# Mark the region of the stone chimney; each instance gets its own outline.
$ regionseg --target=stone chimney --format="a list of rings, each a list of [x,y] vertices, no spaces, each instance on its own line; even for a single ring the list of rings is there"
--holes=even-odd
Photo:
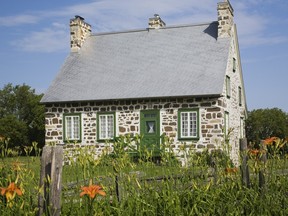
[[[70,20],[70,40],[71,52],[75,52],[79,51],[83,44],[85,40],[91,33],[91,25],[85,22],[83,17],[76,15],[75,18]]]
[[[158,29],[166,26],[165,22],[162,20],[158,14],[154,14],[154,17],[153,18],[149,18],[149,24],[148,22],[149,28],[150,29]]]
[[[233,22],[234,17],[233,13],[234,11],[229,1],[230,0],[224,0],[224,2],[219,2],[217,6],[218,16],[218,36],[219,38],[223,38],[230,37],[231,35],[231,29],[233,25],[234,21]]]

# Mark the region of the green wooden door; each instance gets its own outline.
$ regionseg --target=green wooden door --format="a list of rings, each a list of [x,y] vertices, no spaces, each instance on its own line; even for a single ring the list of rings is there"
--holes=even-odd
[[[160,148],[160,125],[159,110],[144,110],[146,111],[141,111],[140,116],[140,134],[144,136],[143,137],[141,141],[141,148],[143,147],[154,151],[154,153],[155,153],[159,152]]]

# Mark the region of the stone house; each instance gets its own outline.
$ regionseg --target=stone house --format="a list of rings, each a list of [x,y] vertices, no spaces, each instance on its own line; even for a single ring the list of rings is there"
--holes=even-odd
[[[134,135],[139,134],[143,135],[142,145],[158,147],[161,141],[160,136],[164,134],[173,140],[172,146],[176,154],[184,141],[188,149],[192,148],[196,150],[211,149],[219,149],[227,139],[232,147],[231,156],[236,159],[239,147],[239,139],[245,137],[244,122],[247,112],[238,41],[236,27],[233,21],[233,8],[228,0],[217,4],[218,21],[191,25],[167,26],[157,13],[149,19],[148,28],[121,32],[99,33],[91,33],[91,26],[85,22],[83,17],[77,16],[70,20],[71,42],[71,51],[58,74],[44,95],[41,101],[46,107],[46,144],[52,143],[61,144],[66,147],[95,146],[96,153],[100,155],[105,145],[105,141],[121,135],[130,134]]]

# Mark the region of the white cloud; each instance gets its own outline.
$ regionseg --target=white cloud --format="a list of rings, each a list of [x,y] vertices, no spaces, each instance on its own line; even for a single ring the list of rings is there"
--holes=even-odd
[[[246,37],[245,35],[241,41],[240,40],[241,46],[242,44],[244,48],[247,47],[262,45],[273,45],[277,44],[286,43],[288,42],[288,37],[282,36],[269,36],[265,37],[264,35],[257,34],[259,35],[251,35]]]
[[[29,15],[10,17],[10,26],[14,25],[33,23],[39,22],[40,25],[32,26],[38,28],[42,25],[47,26],[47,21],[58,20],[57,23],[52,24],[48,27],[34,31],[22,34],[23,39],[12,42],[14,46],[25,51],[36,52],[53,52],[67,49],[69,45],[69,19],[76,15],[83,16],[88,23],[92,25],[94,32],[99,32],[125,30],[140,28],[146,28],[148,25],[148,18],[157,13],[163,18],[167,25],[194,23],[215,20],[217,15],[216,6],[211,0],[183,0],[179,1],[171,0],[157,0],[159,1],[149,0],[144,1],[136,0],[107,0],[103,1],[94,1],[87,3],[70,6],[53,11],[35,11]],[[5,21],[5,17],[0,19]],[[65,24],[65,28],[61,25]]]
[[[255,46],[264,45],[271,45],[275,44],[284,43],[288,41],[288,36],[281,35],[282,27],[277,26],[279,22],[278,18],[270,15],[269,16],[260,9],[264,7],[269,7],[269,4],[274,2],[269,0],[248,0],[246,1],[239,1],[235,2],[235,6],[236,10],[235,15],[235,19],[238,31],[238,34],[241,47],[244,48]],[[277,1],[282,1],[280,0],[274,0]]]
[[[35,11],[29,15],[20,15],[13,17],[0,17],[0,25],[13,26],[40,22],[39,23],[47,26],[47,21],[57,20],[57,24],[55,23],[41,30],[23,34],[24,38],[12,43],[25,51],[50,52],[66,49],[69,45],[68,36],[69,38],[69,19],[77,15],[84,17],[87,22],[92,25],[93,32],[100,32],[124,30],[139,28],[146,28],[148,25],[148,18],[153,16],[156,12],[160,15],[167,25],[186,24],[212,21],[217,19],[217,1],[211,0],[183,0],[179,1],[171,0],[144,0],[97,0],[70,6],[51,11]],[[284,36],[267,34],[269,28],[269,24],[273,21],[271,17],[267,17],[259,12],[262,4],[269,4],[270,0],[247,0],[243,1],[231,0],[235,13],[235,19],[238,29],[239,38],[240,44],[246,47],[271,43],[281,43],[288,40]],[[258,7],[258,11],[252,9]],[[61,27],[65,24],[65,28]]]
[[[22,39],[12,42],[12,45],[25,51],[32,52],[50,52],[63,51],[68,49],[69,43],[69,34],[68,29],[61,24],[57,23],[52,23],[52,25],[48,28],[46,28],[41,31],[36,32],[32,32],[28,35],[27,35]]]
[[[26,24],[30,24],[37,23],[39,19],[39,17],[32,15],[28,15],[22,14],[24,15],[10,16],[4,17],[0,17],[0,26],[14,26]]]
[[[210,0],[183,0],[179,1],[171,0],[160,0],[156,1],[148,0],[143,1],[137,0],[109,0],[105,1],[98,1],[87,4],[76,5],[66,8],[64,13],[72,16],[76,14],[83,16],[94,28],[97,31],[111,31],[124,30],[138,28],[147,28],[148,18],[152,16],[156,13],[160,15],[163,18],[167,25],[178,24],[181,22],[185,24],[188,23],[193,23],[201,21],[208,21],[204,18],[210,17],[209,21],[216,19],[216,2],[215,4]],[[193,18],[191,21],[188,17]]]

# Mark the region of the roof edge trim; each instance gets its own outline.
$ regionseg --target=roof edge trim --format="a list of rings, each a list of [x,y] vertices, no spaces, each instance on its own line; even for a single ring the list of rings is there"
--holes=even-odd
[[[162,99],[181,98],[214,98],[223,97],[223,95],[221,94],[206,94],[204,95],[192,95],[174,96],[168,96],[150,97],[132,98],[121,98],[103,99],[99,99],[83,100],[65,101],[52,101],[46,102],[40,101],[40,104],[45,104],[64,103],[73,103],[90,102],[109,101],[115,101],[134,100],[147,100]]]

